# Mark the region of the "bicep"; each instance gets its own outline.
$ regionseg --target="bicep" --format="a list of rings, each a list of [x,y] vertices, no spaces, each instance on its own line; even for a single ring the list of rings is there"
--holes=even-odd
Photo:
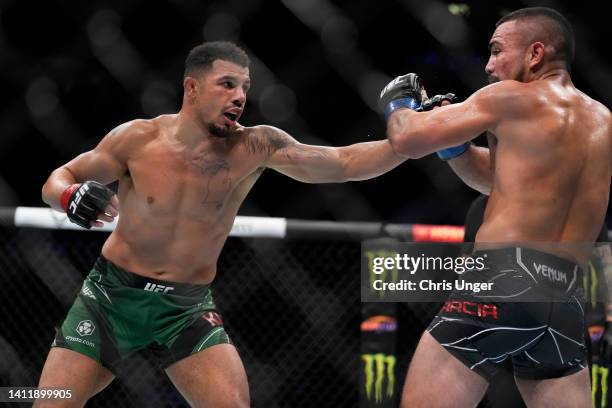
[[[533,117],[533,113],[542,103],[541,96],[530,86],[516,81],[509,80],[495,83],[478,90],[462,103],[442,107],[426,113],[422,117],[422,127],[426,128],[435,142],[440,144],[444,147],[455,145],[471,140],[484,132],[489,132],[495,134],[500,125],[509,121],[523,120]]]
[[[402,110],[392,115],[389,121],[388,136],[398,153],[417,158],[438,150],[461,144],[474,138],[486,131],[496,131],[497,126],[502,122],[509,119],[523,118],[531,114],[538,99],[524,92],[525,88],[515,81],[503,81],[488,86],[474,93],[464,102],[441,107],[432,111],[418,113],[408,110]]]
[[[323,146],[307,145],[296,142],[274,152],[268,161],[267,166],[288,176],[303,182],[319,182],[332,181],[336,180],[336,176],[342,167],[341,152],[336,148]]]
[[[418,158],[442,149],[461,144],[474,138],[491,126],[493,119],[490,114],[482,110],[475,104],[468,100],[462,103],[444,106],[429,112],[415,112],[405,109],[393,114],[388,123],[387,136],[396,152],[407,157]]]
[[[264,155],[262,167],[270,168],[299,181],[312,183],[329,182],[335,182],[342,178],[344,169],[343,150],[340,148],[302,144],[280,129],[268,126],[259,126],[256,133],[247,141],[247,148],[249,152],[257,152]]]
[[[67,170],[73,175],[77,181],[95,180],[103,184],[108,184],[118,179],[126,171],[126,167],[111,153],[103,151],[96,151],[95,149],[81,154],[63,166]]]
[[[473,139],[482,133],[492,128],[496,122],[496,117],[482,102],[478,95],[476,94],[461,103],[445,106],[422,114],[418,114],[414,124],[415,131],[424,133],[435,144],[436,150],[446,147],[460,144]]]
[[[87,152],[81,154],[63,166],[63,168],[69,171],[77,181],[95,180],[101,183],[106,184],[113,182],[122,176],[127,170],[125,150],[125,146],[121,140],[127,135],[121,135],[117,131],[113,131],[105,136],[95,148]]]

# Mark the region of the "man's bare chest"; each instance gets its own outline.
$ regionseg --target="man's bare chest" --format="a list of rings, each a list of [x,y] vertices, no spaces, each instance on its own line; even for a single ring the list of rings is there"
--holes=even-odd
[[[144,149],[128,161],[129,176],[134,198],[139,204],[148,206],[152,210],[163,212],[193,212],[197,214],[211,211],[215,212],[223,209],[242,182],[253,170],[247,159],[234,152],[209,150],[194,152],[170,148],[161,143]]]

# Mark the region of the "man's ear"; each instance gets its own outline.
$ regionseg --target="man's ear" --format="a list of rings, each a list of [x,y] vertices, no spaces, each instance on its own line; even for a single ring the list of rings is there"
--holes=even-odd
[[[545,56],[545,47],[543,43],[539,42],[534,42],[529,48],[529,53],[528,57],[529,61],[529,67],[532,68],[542,64]]]
[[[190,100],[192,100],[197,94],[199,85],[197,80],[190,76],[186,76],[183,81],[184,95]]]

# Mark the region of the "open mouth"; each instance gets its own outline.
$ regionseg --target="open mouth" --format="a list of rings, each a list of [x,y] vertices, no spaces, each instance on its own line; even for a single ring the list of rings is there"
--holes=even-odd
[[[238,116],[239,115],[228,112],[225,112],[224,115],[224,116],[230,120],[230,121],[235,122]]]

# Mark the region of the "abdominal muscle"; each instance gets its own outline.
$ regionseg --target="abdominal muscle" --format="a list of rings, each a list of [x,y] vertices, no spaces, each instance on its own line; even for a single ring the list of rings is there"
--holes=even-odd
[[[209,284],[215,277],[217,260],[235,219],[237,208],[225,208],[221,211],[195,218],[192,214],[184,214],[181,209],[163,214],[152,214],[153,211],[140,208],[122,206],[119,220],[116,228],[104,244],[102,254],[113,263],[131,272],[144,276],[167,281]]]

